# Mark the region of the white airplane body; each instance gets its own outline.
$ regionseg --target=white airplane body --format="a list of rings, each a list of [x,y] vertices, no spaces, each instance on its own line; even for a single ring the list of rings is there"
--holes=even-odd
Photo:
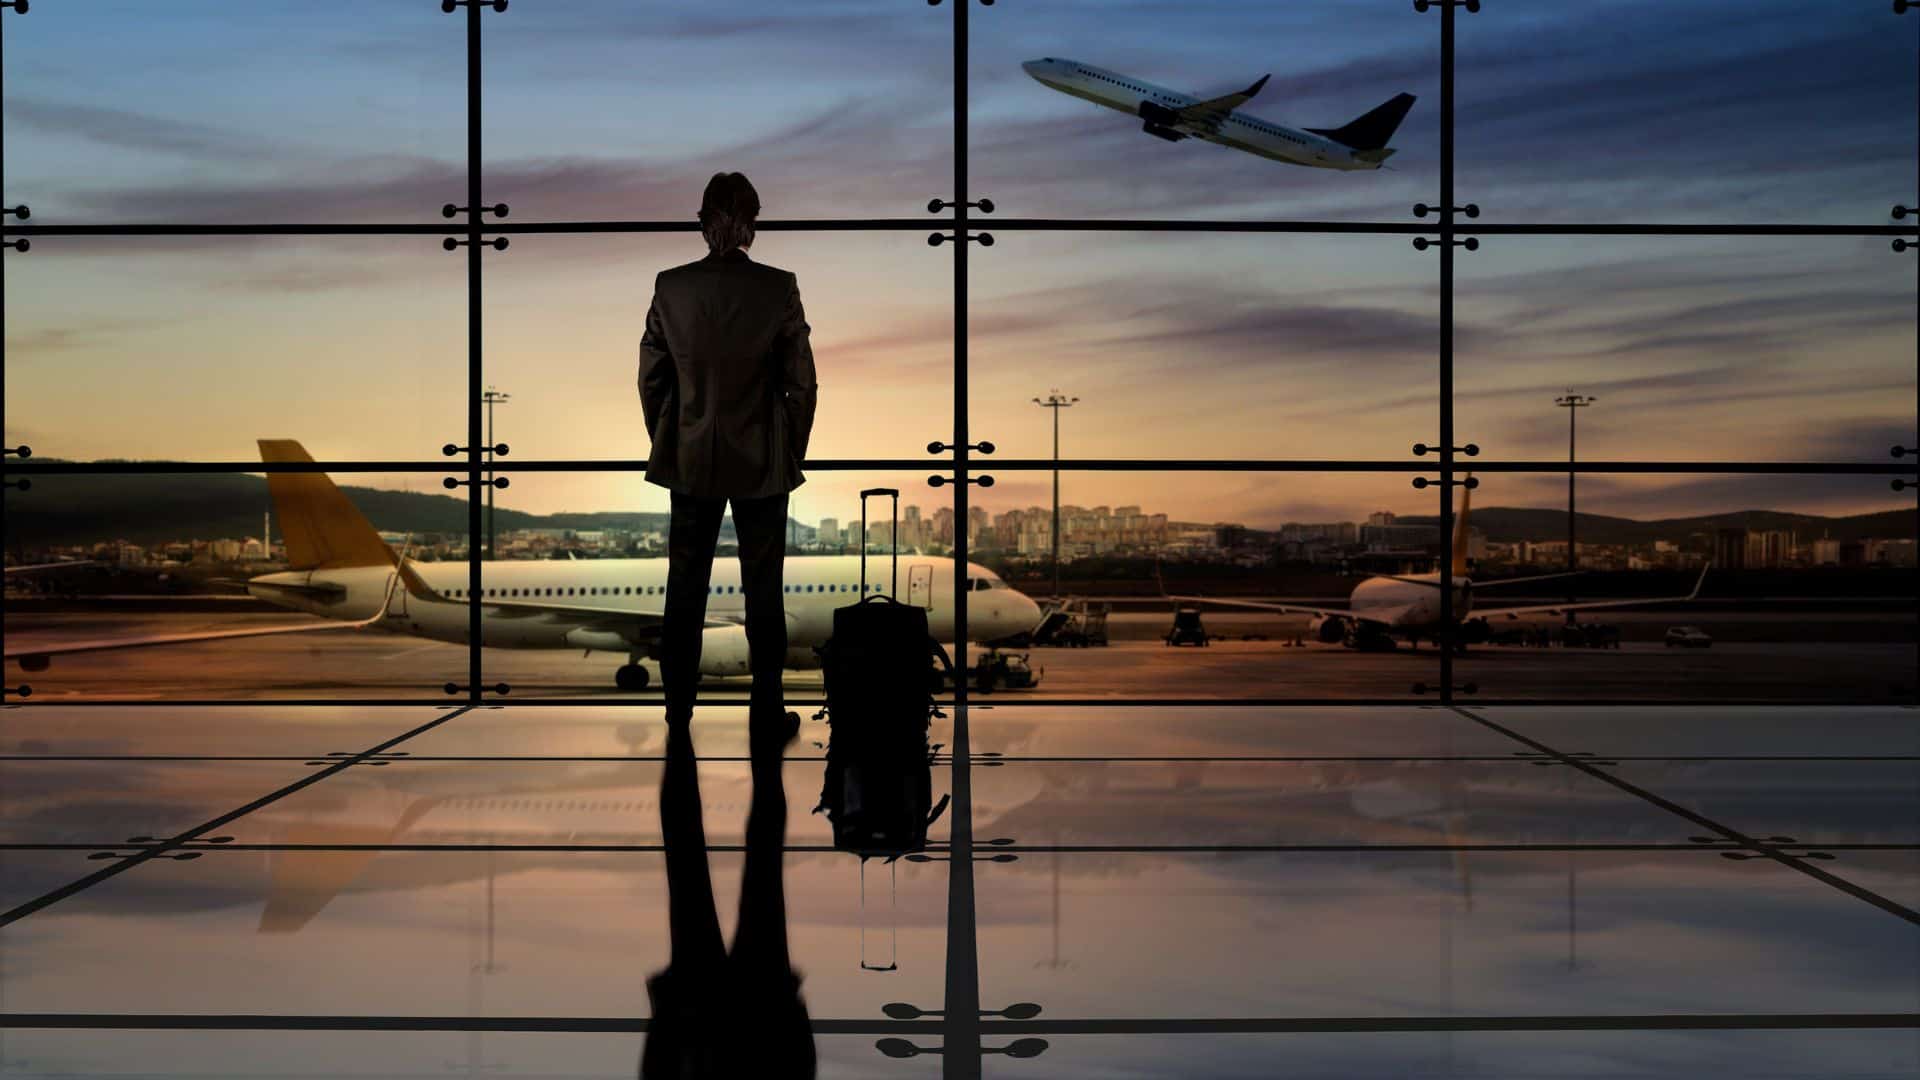
[[[9,643],[4,655],[29,671],[46,669],[53,655],[288,633],[380,628],[462,645],[470,643],[472,590],[468,563],[422,563],[395,552],[324,473],[270,473],[268,483],[280,517],[291,569],[247,579],[249,593],[278,606],[325,616],[333,621],[44,645]],[[666,597],[666,558],[596,560],[484,560],[481,564],[481,644],[486,647],[569,649],[623,653],[629,658],[615,678],[621,689],[642,689],[650,679],[638,661],[656,656]],[[789,668],[819,667],[814,649],[832,634],[834,609],[858,602],[863,594],[859,556],[788,557],[784,564]],[[739,561],[717,557],[712,568],[700,659],[701,674],[723,676],[749,673]],[[990,642],[1033,629],[1041,617],[1036,603],[984,567],[968,564],[968,639]],[[905,554],[898,559],[900,601],[927,608],[930,634],[939,642],[958,641],[954,604],[955,570],[952,559]],[[865,594],[892,593],[892,556],[869,558]],[[313,461],[294,440],[259,440],[264,461]]]
[[[1052,89],[1144,119],[1144,132],[1169,141],[1196,138],[1290,164],[1347,171],[1378,170],[1395,151],[1386,145],[1416,98],[1404,92],[1347,125],[1335,129],[1295,128],[1236,111],[1268,81],[1266,75],[1243,91],[1207,100],[1110,70],[1067,59],[1048,57],[1023,63],[1022,67],[1031,77]]]
[[[1451,625],[1443,617],[1441,576],[1438,572],[1402,575],[1374,574],[1356,585],[1344,610],[1287,603],[1188,596],[1168,596],[1175,601],[1209,603],[1311,616],[1310,632],[1324,643],[1341,642],[1351,648],[1392,648],[1396,637],[1405,637],[1416,644],[1423,637],[1433,641],[1483,639],[1477,634],[1459,634],[1462,627],[1485,632],[1490,621],[1573,614],[1581,611],[1690,601],[1697,598],[1708,568],[1703,569],[1691,592],[1683,596],[1637,598],[1475,609],[1474,586],[1465,561],[1471,489],[1463,489],[1461,509],[1455,521],[1451,575]],[[1482,583],[1482,587],[1501,586],[1570,577],[1574,573],[1555,573]]]

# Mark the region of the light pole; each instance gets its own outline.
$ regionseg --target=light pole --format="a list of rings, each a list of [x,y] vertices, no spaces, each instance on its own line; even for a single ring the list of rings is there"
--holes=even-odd
[[[1577,394],[1569,389],[1566,394],[1555,399],[1556,406],[1566,408],[1569,414],[1568,524],[1567,571],[1571,573],[1577,569],[1575,512],[1575,481],[1576,421],[1578,409],[1591,406],[1597,401],[1596,397]]]
[[[489,465],[496,449],[493,430],[493,407],[496,403],[505,404],[511,395],[498,391],[489,385],[483,394],[483,401],[487,406],[487,436],[486,455]],[[489,470],[487,492],[487,534],[486,557],[490,560],[496,556],[494,518],[494,486],[491,470]]]
[[[1052,486],[1053,490],[1051,539],[1052,543],[1053,594],[1056,601],[1061,597],[1059,547],[1060,543],[1059,476],[1059,420],[1060,410],[1077,402],[1078,398],[1061,395],[1057,389],[1050,389],[1048,397],[1044,400],[1038,397],[1032,398],[1033,402],[1052,411],[1053,445]]]

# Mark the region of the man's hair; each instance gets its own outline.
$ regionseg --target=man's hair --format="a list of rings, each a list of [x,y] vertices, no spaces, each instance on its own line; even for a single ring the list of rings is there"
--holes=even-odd
[[[699,218],[703,235],[712,253],[721,253],[735,247],[751,244],[755,233],[755,221],[760,210],[760,203],[755,189],[748,179],[739,172],[714,173],[704,192]]]

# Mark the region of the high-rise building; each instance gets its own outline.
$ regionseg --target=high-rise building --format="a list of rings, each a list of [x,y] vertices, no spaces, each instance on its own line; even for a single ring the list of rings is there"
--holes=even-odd
[[[1746,566],[1747,542],[1748,532],[1745,528],[1735,527],[1722,527],[1714,531],[1713,563],[1719,569],[1741,569]]]
[[[838,518],[822,518],[818,524],[817,534],[822,545],[828,547],[837,547],[842,545],[843,541],[840,524]]]

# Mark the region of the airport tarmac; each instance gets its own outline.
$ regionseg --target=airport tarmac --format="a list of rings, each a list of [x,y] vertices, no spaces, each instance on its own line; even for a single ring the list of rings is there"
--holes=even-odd
[[[1455,661],[1455,684],[1473,682],[1481,699],[1896,701],[1913,693],[1917,656],[1910,616],[1888,616],[1884,640],[1728,640],[1707,649],[1674,649],[1635,639],[1613,650],[1479,646]],[[8,682],[30,684],[34,701],[138,699],[439,698],[446,683],[466,684],[468,655],[463,647],[375,630],[279,636],[58,657],[47,671],[24,673],[10,667]],[[1208,623],[1219,637],[1208,648],[1172,647],[1124,632],[1106,647],[1033,649],[1028,655],[1041,680],[1036,688],[995,691],[996,698],[1299,699],[1414,698],[1413,686],[1439,683],[1439,654],[1430,646],[1372,654],[1314,642],[1297,646],[1284,618],[1267,625],[1222,619]],[[483,680],[508,683],[514,699],[624,697],[611,683],[620,658],[607,653],[490,649],[483,654]],[[8,644],[210,630],[299,617],[41,613],[7,618]],[[793,671],[785,683],[795,698],[816,699],[823,693],[819,671]],[[745,679],[710,680],[705,693],[718,697],[745,695]],[[1262,629],[1271,632],[1265,641],[1230,637]]]

